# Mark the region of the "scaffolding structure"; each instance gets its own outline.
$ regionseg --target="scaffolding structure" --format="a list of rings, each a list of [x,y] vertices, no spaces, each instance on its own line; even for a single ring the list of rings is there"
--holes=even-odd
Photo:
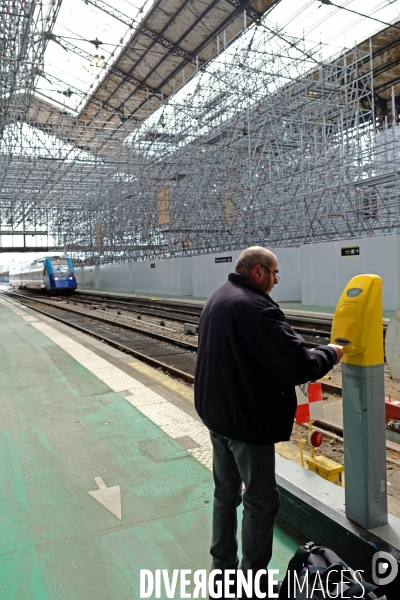
[[[35,100],[34,93],[38,73],[43,66],[43,59],[47,44],[43,32],[53,27],[61,5],[61,0],[55,0],[45,5],[41,0],[0,0],[0,154],[0,239],[4,236],[9,236],[26,228],[25,213],[30,222],[30,215],[35,213],[35,220],[43,222],[43,228],[47,228],[49,213],[40,206],[31,204],[29,197],[32,193],[32,183],[26,178],[23,191],[18,189],[18,178],[14,177],[15,163],[22,161],[18,168],[24,168],[23,157],[25,153],[32,153],[32,148],[27,148],[26,140],[16,138],[24,123],[29,121],[29,111]]]
[[[218,56],[200,70],[165,102],[155,104],[155,113],[141,121],[136,112],[137,125],[133,130],[128,111],[111,124],[94,116],[90,122],[53,107],[34,97],[31,83],[29,101],[23,111],[9,110],[0,145],[0,232],[29,230],[52,239],[55,246],[66,247],[91,263],[142,259],[227,251],[257,244],[276,247],[368,235],[381,235],[398,231],[400,186],[398,166],[400,133],[393,99],[392,121],[379,117],[375,108],[370,53],[356,49],[344,51],[333,60],[321,60],[316,45],[270,30],[262,22],[246,30],[237,42],[224,48],[224,40],[218,38]]]
[[[41,3],[37,3],[33,0],[22,2],[15,0],[2,0],[0,7],[0,53],[1,57],[0,64],[0,137],[2,136],[6,124],[11,116],[22,116],[27,114],[28,107],[31,103],[35,77],[35,67],[40,64],[43,54],[43,45],[40,41],[40,34],[43,23],[43,7]]]

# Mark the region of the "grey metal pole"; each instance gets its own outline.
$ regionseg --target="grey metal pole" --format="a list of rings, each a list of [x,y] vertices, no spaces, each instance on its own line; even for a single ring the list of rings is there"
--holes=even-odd
[[[366,528],[378,527],[388,522],[387,493],[385,418],[384,389],[384,365],[362,366],[343,363],[342,368],[344,457],[345,471],[345,496],[346,516]]]

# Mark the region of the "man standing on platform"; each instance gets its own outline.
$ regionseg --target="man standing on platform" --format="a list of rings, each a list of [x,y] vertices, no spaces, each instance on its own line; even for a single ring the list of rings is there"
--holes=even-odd
[[[243,251],[237,261],[235,271],[228,276],[228,281],[208,299],[201,316],[199,330],[198,354],[195,377],[195,404],[197,412],[210,431],[213,450],[214,501],[211,552],[213,569],[226,570],[239,568],[237,535],[237,508],[243,500],[242,543],[242,556],[241,567],[245,573],[251,569],[254,575],[258,570],[267,569],[272,553],[273,526],[279,507],[279,494],[275,478],[275,460],[274,443],[290,439],[297,404],[294,386],[318,379],[327,373],[343,357],[340,347],[320,346],[312,351],[305,348],[305,342],[286,321],[283,313],[269,295],[273,287],[279,282],[277,257],[270,251],[261,247],[252,247]],[[261,590],[267,592],[267,576],[261,579]]]

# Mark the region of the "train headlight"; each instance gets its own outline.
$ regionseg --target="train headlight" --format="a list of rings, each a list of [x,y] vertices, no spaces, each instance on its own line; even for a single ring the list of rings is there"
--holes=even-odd
[[[58,280],[58,277],[53,278],[56,280]]]
[[[73,280],[73,277],[69,277],[70,280]]]

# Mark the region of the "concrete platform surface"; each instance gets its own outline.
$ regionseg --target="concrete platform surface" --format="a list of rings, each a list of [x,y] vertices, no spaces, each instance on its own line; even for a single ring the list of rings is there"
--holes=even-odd
[[[209,549],[213,493],[210,444],[207,431],[196,417],[192,404],[145,373],[133,368],[135,360],[85,335],[2,299],[0,307],[0,600],[131,600],[139,597],[140,569],[192,569],[208,569],[210,564]],[[298,545],[298,538],[278,525],[275,530],[274,555],[270,566],[284,573],[289,559]]]

